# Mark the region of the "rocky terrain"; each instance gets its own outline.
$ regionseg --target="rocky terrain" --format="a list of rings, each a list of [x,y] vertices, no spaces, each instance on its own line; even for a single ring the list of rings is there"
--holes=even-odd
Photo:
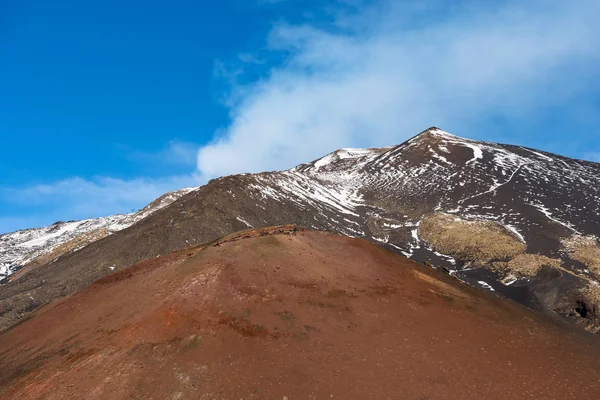
[[[531,311],[515,303],[467,285],[449,276],[363,240],[300,229],[291,225],[236,233],[203,246],[195,246],[115,271],[75,294],[55,301],[0,334],[0,398],[17,400],[54,399],[385,399],[561,399],[600,399],[598,337]]]
[[[93,242],[130,226],[158,210],[166,206],[193,190],[193,188],[187,188],[165,194],[144,208],[134,213],[114,215],[107,217],[84,220],[80,221],[58,222],[46,227],[23,230],[0,235],[0,283],[21,269],[26,266],[32,267],[46,264],[54,261],[61,256],[78,250]]]
[[[436,128],[430,128],[401,145],[379,149],[341,149],[317,160],[285,171],[229,176],[214,180],[130,226],[20,276],[0,288],[0,329],[8,327],[41,305],[84,288],[98,279],[144,260],[210,241],[239,230],[291,223],[369,240],[421,263],[440,269],[472,285],[506,297],[552,316],[568,319],[592,331],[599,328],[600,282],[600,164],[571,159],[523,147],[475,141],[454,136]]]

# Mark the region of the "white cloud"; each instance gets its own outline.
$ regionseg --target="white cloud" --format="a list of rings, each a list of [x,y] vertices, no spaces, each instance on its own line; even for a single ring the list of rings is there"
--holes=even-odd
[[[460,6],[458,2],[428,0],[417,2],[388,0],[355,14],[339,13],[334,19],[335,29],[324,30],[312,25],[275,25],[267,40],[267,54],[241,54],[238,58],[252,69],[268,67],[264,62],[283,52],[288,55],[283,63],[269,71],[266,78],[249,85],[235,84],[227,102],[231,107],[231,123],[216,135],[215,141],[199,149],[192,143],[172,141],[159,153],[131,153],[133,158],[155,163],[196,166],[198,175],[173,176],[157,179],[142,178],[126,180],[104,177],[90,179],[72,178],[48,184],[0,190],[0,198],[39,215],[26,218],[0,218],[0,231],[50,223],[60,219],[78,219],[138,209],[167,191],[200,184],[213,177],[235,173],[289,168],[341,147],[385,146],[401,142],[426,127],[434,125],[462,134],[497,116],[529,116],[551,107],[568,113],[568,104],[599,88],[592,77],[600,71],[600,26],[595,19],[600,13],[600,1],[529,0],[506,2],[467,2],[468,6]],[[217,62],[215,73],[225,75],[234,84],[244,71],[235,67],[232,72]],[[589,153],[585,158],[600,161],[599,154]],[[442,3],[446,8],[443,13],[437,9]],[[348,4],[361,4],[348,0],[342,0]]]
[[[170,166],[193,172],[177,175],[173,174],[157,178],[140,177],[125,179],[103,176],[98,176],[91,178],[72,177],[53,182],[17,187],[0,187],[0,203],[9,204],[14,215],[0,218],[0,233],[28,227],[44,226],[59,220],[76,220],[130,212],[141,208],[167,192],[187,187],[199,186],[204,183],[194,172],[197,152],[199,146],[193,143],[177,140],[171,140],[158,152],[145,152],[121,146],[127,157],[133,161],[160,166],[161,171]]]
[[[14,217],[0,219],[0,232],[32,226],[40,226],[52,223],[57,220],[72,219],[83,219],[127,212],[141,208],[168,191],[199,185],[197,178],[191,175],[184,175],[155,179],[141,178],[129,180],[124,180],[107,177],[99,177],[92,179],[84,179],[77,177],[67,179],[48,184],[41,184],[20,188],[0,188],[0,198],[7,203],[12,203],[26,209],[34,210],[25,218]]]
[[[170,140],[161,150],[154,152],[142,151],[137,149],[133,149],[127,146],[118,145],[125,153],[127,158],[133,161],[145,163],[150,163],[154,164],[158,163],[166,165],[176,165],[188,167],[193,167],[196,162],[196,157],[199,145],[194,143],[178,140]]]
[[[233,87],[231,122],[213,141],[198,151],[197,167],[203,179],[235,173],[287,168],[314,158],[339,147],[360,146],[382,146],[398,143],[430,125],[455,128],[477,126],[481,122],[497,116],[526,116],[552,106],[565,104],[591,88],[591,77],[599,71],[600,27],[595,19],[600,12],[600,3],[594,0],[566,1],[561,0],[493,2],[447,7],[442,16],[435,9],[445,2],[432,1],[415,4],[389,0],[355,15],[339,14],[335,20],[336,29],[322,30],[310,25],[275,25],[268,39],[268,51],[287,52],[288,56],[283,64],[271,70],[267,78],[253,84]]]
[[[195,161],[198,147],[198,145],[193,143],[174,140],[168,143],[166,148],[159,154],[160,159],[165,163],[187,165],[193,165]]]

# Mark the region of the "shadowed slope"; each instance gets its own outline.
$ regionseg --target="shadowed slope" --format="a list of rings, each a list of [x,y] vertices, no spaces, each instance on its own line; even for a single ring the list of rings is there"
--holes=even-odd
[[[210,245],[169,254],[110,275],[83,290],[40,309],[32,317],[0,335],[0,399],[109,399],[132,398],[155,399],[301,399],[318,398],[365,399],[369,398],[438,399],[595,399],[600,397],[598,338],[556,324],[515,304],[488,295],[434,271],[361,240],[286,226],[232,235]]]

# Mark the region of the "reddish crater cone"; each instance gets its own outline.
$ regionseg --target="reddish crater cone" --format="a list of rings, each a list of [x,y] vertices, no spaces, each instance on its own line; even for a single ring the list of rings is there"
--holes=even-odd
[[[163,256],[103,278],[90,287],[38,310],[32,317],[0,335],[0,398],[5,399],[283,399],[398,399],[600,399],[600,354],[597,338],[563,326],[509,302],[463,285],[453,279],[361,240],[285,226],[233,235],[213,244]]]

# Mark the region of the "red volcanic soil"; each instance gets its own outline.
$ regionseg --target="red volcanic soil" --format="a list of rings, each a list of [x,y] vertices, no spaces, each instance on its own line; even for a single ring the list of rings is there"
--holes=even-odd
[[[0,335],[0,399],[375,399],[600,399],[600,341],[585,333],[571,330],[522,307],[459,283],[454,279],[363,241],[319,232],[295,231],[293,227],[281,227],[235,235],[217,243],[156,258],[107,277],[87,288],[38,310],[32,317]]]

